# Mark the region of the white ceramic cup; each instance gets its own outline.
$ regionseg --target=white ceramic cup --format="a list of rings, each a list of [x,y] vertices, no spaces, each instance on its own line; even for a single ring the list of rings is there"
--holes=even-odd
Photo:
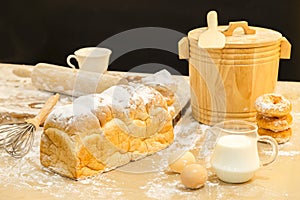
[[[212,131],[219,136],[216,142],[211,159],[211,164],[218,178],[225,182],[234,183],[241,183],[249,181],[254,175],[256,171],[261,166],[265,166],[270,164],[276,160],[278,152],[278,148],[276,140],[271,137],[267,136],[259,136],[257,133],[257,125],[244,121],[238,120],[231,120],[222,122],[212,127],[209,131]],[[260,141],[271,145],[272,149],[272,153],[269,160],[262,162],[259,157],[257,142]]]
[[[70,62],[72,58],[76,59],[78,63],[80,69],[88,71],[100,73],[105,73],[103,72],[107,71],[110,56],[112,52],[112,51],[106,48],[94,47],[85,47],[87,48],[82,48],[74,52],[74,56],[73,54],[68,56],[67,58],[67,62],[70,67],[75,68],[75,66]]]

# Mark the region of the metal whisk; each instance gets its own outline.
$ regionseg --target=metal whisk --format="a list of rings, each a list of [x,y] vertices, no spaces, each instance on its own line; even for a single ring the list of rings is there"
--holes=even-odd
[[[56,104],[59,98],[59,94],[56,94],[48,99],[41,110],[39,112],[37,116],[33,118],[25,120],[25,123],[6,124],[0,125],[0,148],[4,148],[10,155],[16,158],[20,158],[24,156],[29,152],[32,147],[34,139],[34,131],[44,122],[48,115]]]

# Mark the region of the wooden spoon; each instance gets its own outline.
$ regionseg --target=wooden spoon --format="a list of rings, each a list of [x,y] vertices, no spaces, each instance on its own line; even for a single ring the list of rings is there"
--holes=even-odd
[[[200,34],[198,41],[198,47],[201,48],[212,48],[217,49],[224,48],[226,39],[224,34],[223,34],[217,29],[218,25],[217,12],[215,11],[210,11],[207,15],[207,26],[208,24],[207,30]]]

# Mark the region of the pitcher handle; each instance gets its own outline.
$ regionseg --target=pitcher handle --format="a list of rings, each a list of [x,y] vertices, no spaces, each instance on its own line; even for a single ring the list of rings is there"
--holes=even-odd
[[[266,166],[274,162],[278,155],[278,146],[277,141],[273,138],[269,136],[259,136],[258,141],[267,143],[271,145],[272,149],[272,153],[270,159],[263,163],[262,164],[261,162],[262,166]]]

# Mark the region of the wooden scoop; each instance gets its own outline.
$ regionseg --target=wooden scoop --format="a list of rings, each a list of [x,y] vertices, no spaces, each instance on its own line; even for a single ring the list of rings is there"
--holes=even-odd
[[[223,34],[216,28],[218,27],[217,12],[215,11],[210,11],[207,15],[207,23],[208,27],[207,30],[200,34],[198,41],[198,47],[201,48],[212,48],[217,49],[224,48],[226,39],[224,34]]]

